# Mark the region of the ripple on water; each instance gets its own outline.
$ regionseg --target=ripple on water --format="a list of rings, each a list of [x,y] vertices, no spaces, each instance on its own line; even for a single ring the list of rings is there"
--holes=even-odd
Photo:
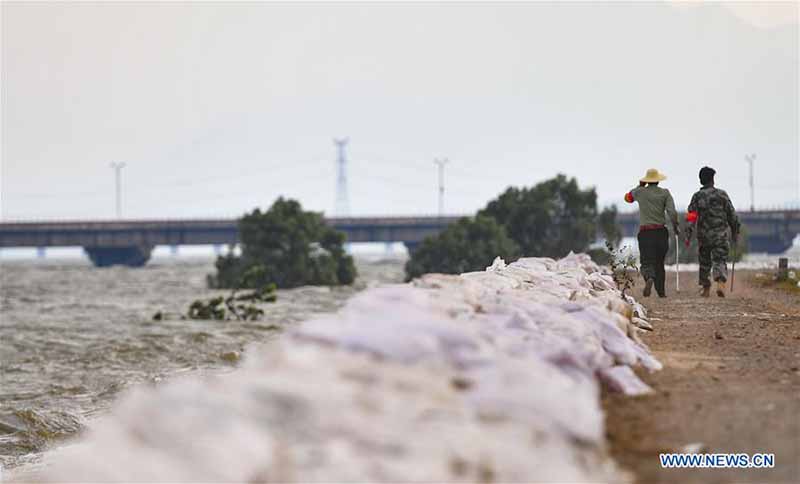
[[[90,419],[105,412],[119,393],[136,384],[154,384],[183,373],[201,370],[227,371],[239,362],[244,347],[253,342],[267,341],[278,336],[285,325],[299,322],[321,312],[335,311],[360,288],[379,282],[397,282],[402,280],[402,261],[358,262],[360,277],[355,286],[342,288],[308,287],[278,291],[278,302],[264,306],[266,317],[258,322],[180,320],[180,316],[192,300],[220,294],[205,287],[205,275],[213,271],[213,261],[209,260],[155,261],[142,269],[123,268],[97,269],[85,264],[48,261],[31,263],[3,261],[0,279],[3,319],[0,325],[0,362],[3,380],[0,390],[0,462],[4,468],[34,465],[46,448],[81,430]],[[153,322],[152,316],[157,310],[175,317]]]
[[[53,410],[36,410],[29,408],[21,408],[0,414],[0,457],[4,467],[11,467],[16,462],[12,457],[41,452],[48,446],[76,433],[84,427],[83,417],[65,411]]]

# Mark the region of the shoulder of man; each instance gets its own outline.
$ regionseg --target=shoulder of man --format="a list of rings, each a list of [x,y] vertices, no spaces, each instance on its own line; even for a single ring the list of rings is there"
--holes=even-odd
[[[668,199],[672,197],[671,193],[668,188],[658,187],[661,195],[664,199]]]
[[[722,189],[719,188],[715,188],[717,195],[726,199],[730,199],[730,198],[726,191]]]
[[[725,190],[714,187],[712,190],[709,190],[709,197],[711,197],[720,200],[724,204],[730,203],[730,198]]]

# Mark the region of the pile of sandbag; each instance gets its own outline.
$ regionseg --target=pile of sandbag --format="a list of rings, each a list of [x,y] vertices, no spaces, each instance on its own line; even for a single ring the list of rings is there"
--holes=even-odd
[[[412,282],[369,289],[353,297],[341,311],[299,324],[271,344],[248,349],[242,367],[226,375],[179,379],[154,389],[140,389],[122,399],[110,416],[95,425],[84,439],[55,453],[44,479],[61,481],[278,482],[446,482],[457,481],[618,482],[625,479],[604,451],[603,416],[599,401],[599,380],[632,395],[650,391],[630,369],[637,364],[653,371],[661,367],[635,335],[646,322],[644,309],[631,300],[623,301],[612,280],[585,255],[572,255],[560,260],[525,258],[508,265],[499,259],[484,272],[455,275],[428,274]]]

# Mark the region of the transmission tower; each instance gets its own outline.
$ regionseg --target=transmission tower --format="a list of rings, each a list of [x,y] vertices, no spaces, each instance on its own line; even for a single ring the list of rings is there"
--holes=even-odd
[[[440,217],[443,215],[444,207],[444,166],[450,161],[446,158],[438,159],[438,158],[433,161],[438,167],[438,190],[439,194],[438,201],[438,214]]]
[[[348,138],[341,139],[333,139],[337,149],[337,168],[336,191],[336,197],[334,211],[334,216],[349,216],[349,202],[347,184],[347,172],[346,167],[347,163],[346,154],[346,148],[348,141]]]
[[[121,170],[127,165],[123,162],[112,162],[110,165],[115,172],[115,192],[116,212],[116,216],[118,219],[121,218]]]
[[[751,200],[751,212],[755,212],[754,193],[754,177],[753,168],[754,162],[756,158],[756,153],[745,155],[745,159],[749,165],[749,180]]]

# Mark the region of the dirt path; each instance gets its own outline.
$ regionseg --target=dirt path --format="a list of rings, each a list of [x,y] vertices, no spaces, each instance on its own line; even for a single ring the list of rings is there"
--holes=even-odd
[[[655,394],[640,398],[606,395],[604,401],[608,417],[607,426],[611,452],[620,464],[634,473],[639,483],[675,482],[765,482],[800,483],[800,325],[800,294],[760,287],[754,273],[737,274],[735,293],[725,299],[701,299],[696,290],[696,273],[684,273],[681,279],[682,293],[675,294],[673,273],[668,299],[641,299],[650,312],[655,330],[643,338],[666,368],[654,374],[639,373],[656,390]],[[775,453],[775,469],[661,469],[658,455],[662,452],[680,452],[682,447],[692,443],[703,443],[707,453]],[[639,300],[641,286],[634,294]]]

